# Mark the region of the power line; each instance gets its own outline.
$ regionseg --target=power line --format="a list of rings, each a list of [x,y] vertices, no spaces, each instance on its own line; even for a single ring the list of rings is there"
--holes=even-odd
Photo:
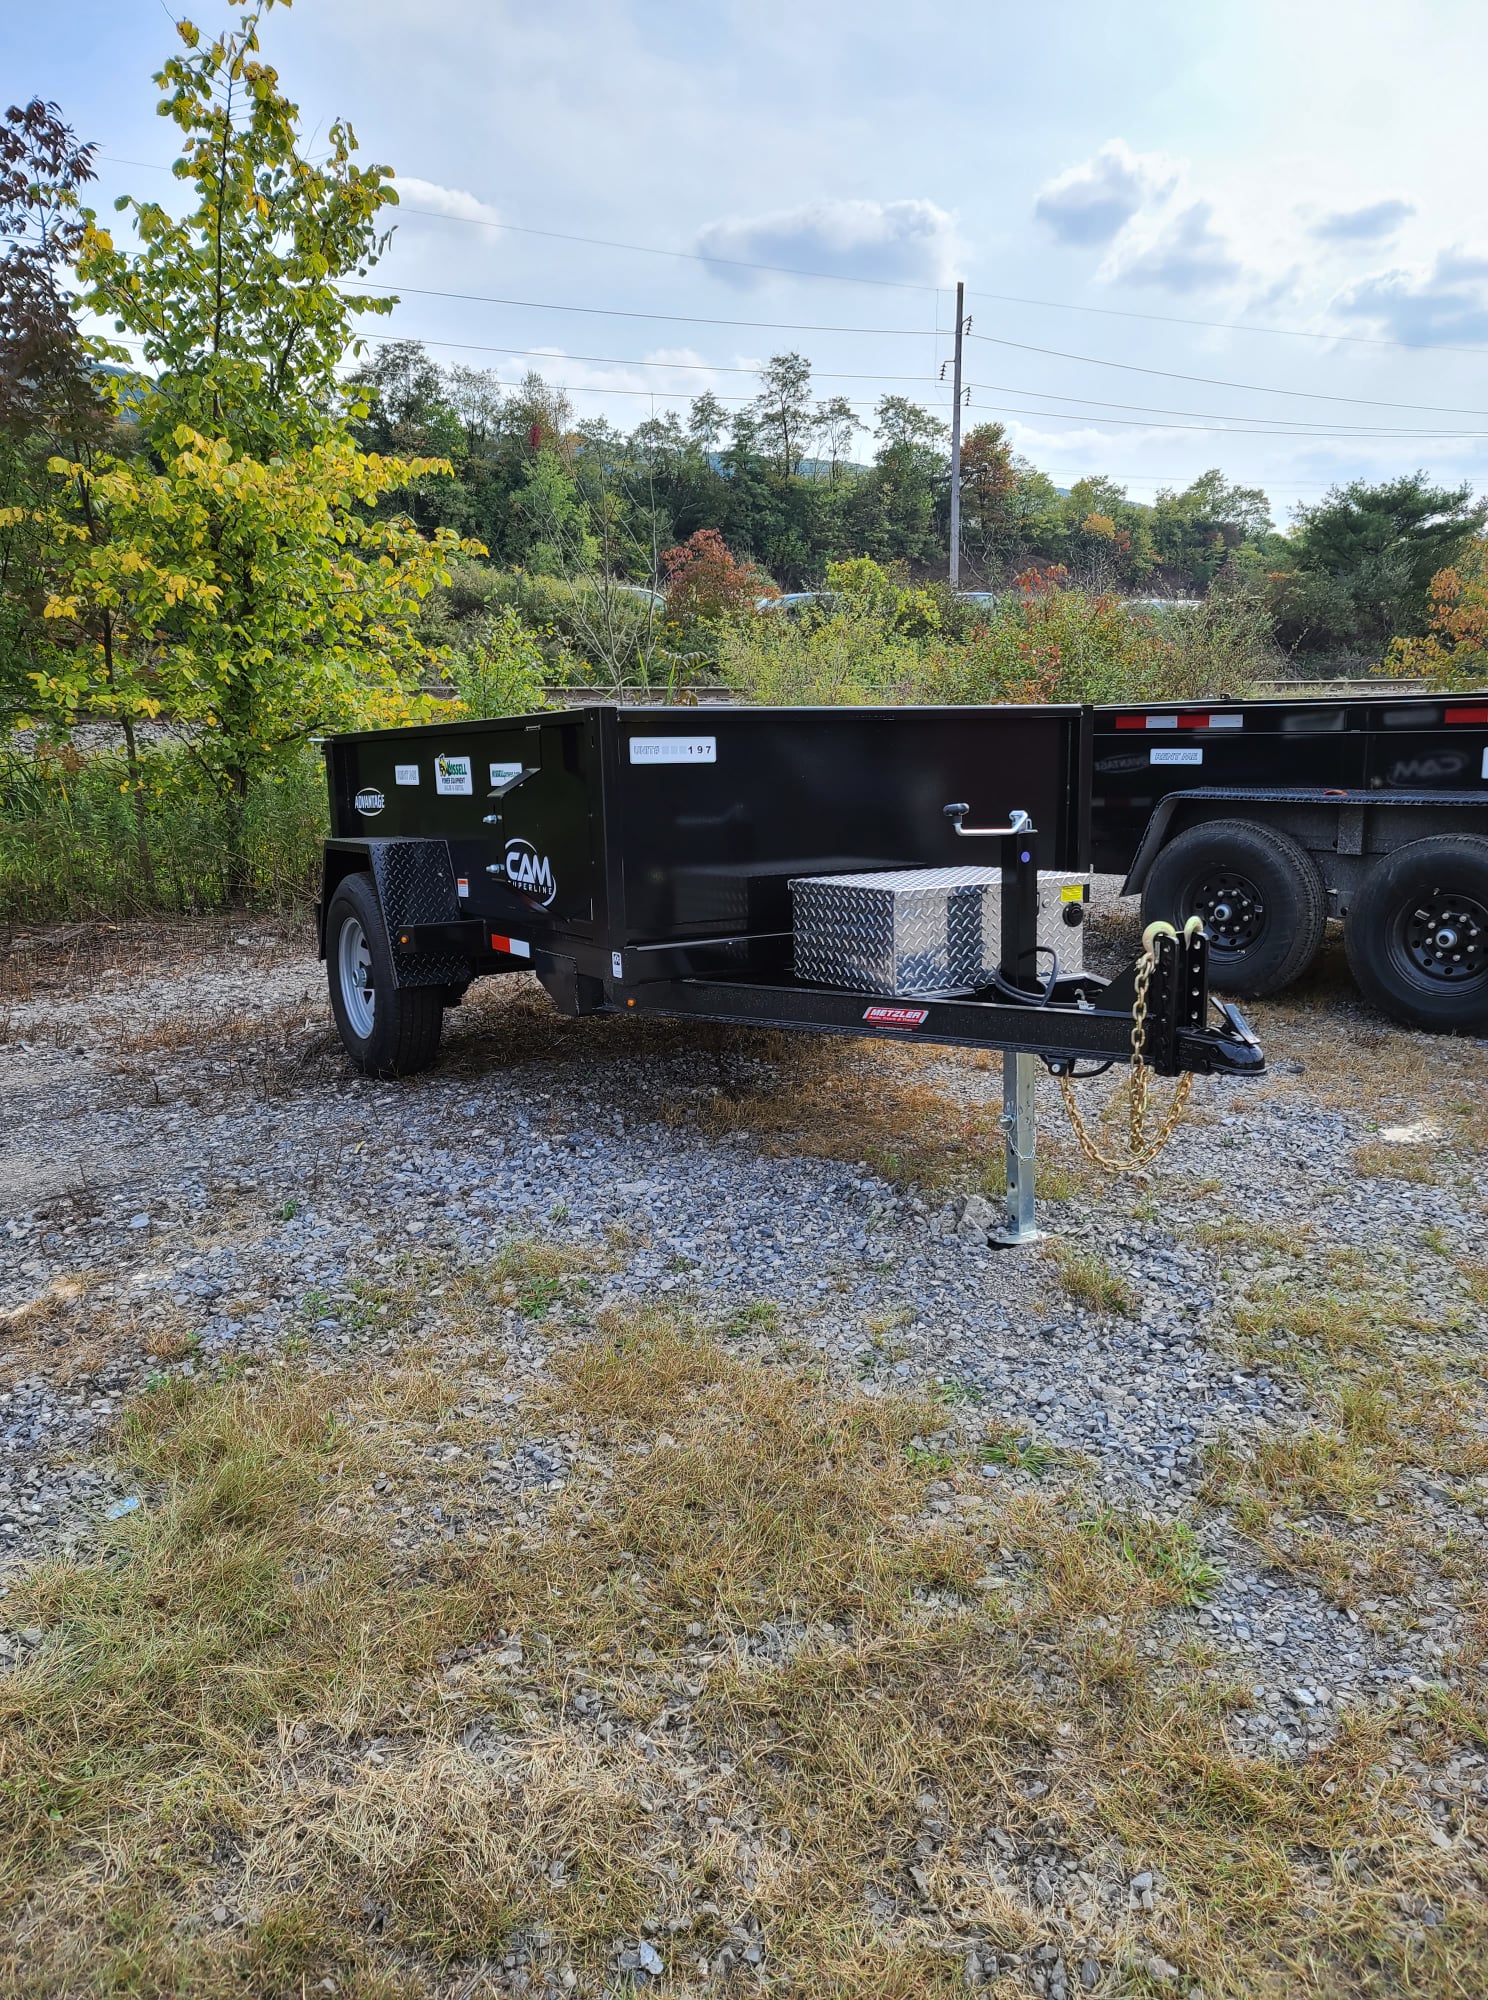
[[[773,322],[543,302],[404,285],[390,285],[361,281],[356,290],[391,292],[398,296],[423,296],[525,309],[756,330],[863,335],[925,339],[946,331],[938,328],[845,327],[841,325]]]
[[[1039,399],[1078,404],[1098,411],[1127,410],[1150,415],[1196,418],[1225,424],[1270,425],[1287,421],[1306,430],[1321,430],[1321,424],[1312,420],[1252,417],[1239,413],[1174,410],[1160,406],[1143,406],[1112,402],[1105,399],[1088,399],[1057,392],[1044,392],[1021,385],[998,385],[971,383],[970,388],[990,393],[1032,394]],[[1349,434],[1364,437],[1443,437],[1478,436],[1482,434],[1453,431],[1365,425],[1350,426]],[[1091,421],[1122,421],[1098,416]]]
[[[995,293],[979,292],[969,294],[969,298],[1047,309],[1195,328],[1359,345],[1413,352],[1465,354],[1483,360],[1488,349],[1423,342],[1404,342],[1380,336],[1372,336],[1201,319]]]
[[[599,365],[646,368],[677,369],[715,373],[743,373],[757,377],[763,372],[760,368],[741,365],[596,356],[547,350],[534,350],[445,340],[413,335],[375,335],[359,332],[355,338],[386,344],[396,344],[401,339],[421,345],[556,361],[572,360]],[[934,378],[920,375],[881,375],[876,373],[818,370],[813,367],[811,379],[869,381],[917,384],[928,389],[935,386]]]
[[[488,218],[461,216],[402,203],[401,198],[397,205],[400,213],[414,214],[439,220],[578,244],[675,259],[814,280],[909,291],[928,295],[937,293],[945,287],[801,269],[714,255],[709,253],[642,245],[515,224]]]
[[[1488,410],[1453,406],[1431,406],[1380,399],[1344,396],[1322,391],[1305,391],[1232,381],[1225,378],[1211,378],[1055,350],[1044,346],[1013,341],[999,336],[973,333],[968,338],[1015,350],[1068,361],[1173,379],[1205,386],[1216,386],[1244,391],[1312,400],[1325,400],[1369,407],[1409,410],[1437,414],[1455,414],[1488,417]]]
[[[765,322],[552,303],[464,293],[424,287],[364,284],[361,289],[384,291],[400,296],[424,296],[516,308],[756,330],[925,338],[932,330]],[[1046,357],[1212,386],[1305,400],[1322,400],[1362,407],[1392,409],[1434,414],[1470,415],[1488,418],[1488,409],[1423,405],[1385,399],[1344,396],[1330,392],[1290,389],[1187,374],[1072,353],[974,332],[968,338]],[[936,337],[948,331],[939,328],[933,330]]]
[[[702,252],[644,245],[512,223],[499,219],[456,215],[400,202],[398,211],[431,219],[595,247],[819,281],[938,295],[948,287],[761,263]],[[1483,358],[1488,348],[1426,342],[1405,342],[1387,337],[1221,321],[983,291],[968,292],[968,298],[1028,307],[1219,331],[1368,346],[1415,353],[1451,353]],[[100,152],[99,159],[170,174],[171,168]]]
[[[566,384],[543,377],[544,386],[568,394],[623,395],[642,396],[670,401],[688,395],[687,391],[670,391],[658,388],[630,388],[619,385],[599,384]],[[716,399],[723,402],[754,403],[756,396],[719,393]],[[109,334],[106,338],[125,344],[144,345],[141,336]],[[866,409],[877,407],[873,398],[848,396],[843,400]],[[357,338],[378,344],[393,344],[396,337],[362,334]],[[553,362],[586,358],[540,352],[540,358]],[[468,349],[469,343],[431,342],[420,343]],[[520,388],[521,384],[501,383],[501,387],[508,389]],[[468,351],[510,352],[513,350],[491,350],[476,348]],[[923,378],[870,378],[863,379],[890,379],[919,380]],[[613,365],[629,366],[638,364],[620,362]]]
[[[1194,432],[1244,438],[1302,438],[1317,442],[1340,441],[1375,443],[1386,437],[1395,437],[1453,442],[1470,442],[1488,437],[1488,433],[1398,431],[1385,433],[1365,430],[1322,431],[1315,429],[1290,429],[1242,430],[1223,425],[1163,423],[1150,420],[1046,411],[1014,406],[971,404],[973,408],[1000,415],[1009,414],[1084,424],[1115,424],[1140,430]]]

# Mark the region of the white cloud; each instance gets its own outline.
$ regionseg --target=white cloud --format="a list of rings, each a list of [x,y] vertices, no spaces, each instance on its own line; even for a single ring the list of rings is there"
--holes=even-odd
[[[1330,242],[1377,242],[1395,233],[1416,211],[1412,204],[1400,199],[1387,199],[1354,208],[1335,210],[1311,225],[1311,233],[1320,240]]]
[[[440,215],[466,221],[500,222],[499,210],[467,191],[447,188],[415,176],[399,175],[395,181],[401,204],[412,209],[432,210]]]
[[[1033,213],[1061,242],[1075,247],[1108,244],[1143,207],[1166,194],[1176,182],[1177,168],[1162,154],[1137,154],[1120,138],[1105,143],[1090,159],[1059,174],[1038,192]]]
[[[1241,274],[1242,266],[1227,237],[1214,227],[1212,206],[1206,201],[1195,201],[1171,217],[1155,217],[1148,228],[1129,227],[1098,274],[1108,281],[1159,287],[1178,294],[1187,294],[1229,282]]]
[[[960,253],[953,217],[932,201],[916,199],[889,201],[824,199],[754,217],[720,219],[701,228],[695,247],[710,260],[713,274],[741,287],[758,283],[765,273],[741,267],[758,266],[941,286],[955,281]]]
[[[1348,319],[1374,326],[1395,339],[1420,346],[1488,343],[1488,258],[1455,247],[1439,253],[1432,268],[1392,269],[1363,279],[1334,300],[1334,309]]]

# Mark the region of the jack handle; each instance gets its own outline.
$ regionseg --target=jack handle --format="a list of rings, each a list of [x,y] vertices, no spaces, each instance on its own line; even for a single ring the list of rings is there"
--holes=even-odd
[[[955,803],[944,806],[944,815],[952,822],[956,834],[961,837],[994,837],[1003,838],[1034,834],[1036,831],[1027,812],[1020,809],[1011,810],[1009,826],[987,828],[967,827],[962,823],[971,806],[965,803]]]

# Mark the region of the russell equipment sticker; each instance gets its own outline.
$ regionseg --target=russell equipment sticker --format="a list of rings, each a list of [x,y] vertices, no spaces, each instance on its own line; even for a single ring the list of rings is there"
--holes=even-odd
[[[523,774],[524,766],[519,763],[506,763],[490,762],[489,767],[489,782],[494,787],[509,785]]]
[[[472,762],[469,756],[438,755],[435,761],[436,790],[439,795],[452,796],[469,796],[473,795]]]
[[[395,768],[395,781],[398,786],[417,786],[419,782],[419,768],[417,764],[397,764]]]
[[[355,798],[354,805],[358,813],[366,817],[375,816],[383,810],[385,805],[385,796],[383,791],[369,787],[359,791]]]
[[[1153,748],[1150,753],[1150,761],[1152,765],[1202,765],[1204,756],[1203,748],[1195,747],[1168,747],[1166,748]]]
[[[929,1017],[928,1010],[888,1006],[871,1006],[863,1014],[864,1021],[873,1025],[913,1029],[922,1026]]]
[[[632,765],[716,763],[716,737],[664,736],[629,739],[629,760]]]

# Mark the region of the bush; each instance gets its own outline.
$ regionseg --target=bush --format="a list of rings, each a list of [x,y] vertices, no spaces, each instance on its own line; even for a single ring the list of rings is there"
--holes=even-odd
[[[485,718],[527,713],[545,707],[544,684],[546,664],[538,638],[527,629],[512,606],[500,606],[451,647],[446,672],[460,704],[469,715]]]
[[[227,906],[229,849],[226,801],[207,784],[185,749],[163,745],[144,750],[144,832],[153,884],[141,866],[137,810],[122,756],[108,753],[83,756],[69,748],[0,752],[0,921],[52,922],[109,919],[159,913],[190,914]],[[315,895],[321,842],[329,828],[322,759],[308,748],[280,771],[253,782],[243,809],[243,844],[250,905],[260,909],[300,907]]]
[[[1279,666],[1262,590],[1237,581],[1215,590],[1200,605],[1135,609],[1117,597],[1067,588],[1062,571],[1028,572],[995,604],[978,608],[974,623],[960,610],[951,632],[938,628],[936,596],[900,588],[874,564],[875,575],[855,574],[812,617],[761,620],[727,634],[719,648],[724,678],[754,701],[784,703],[954,703],[1154,700],[1238,694]],[[834,566],[834,573],[863,570],[854,564]]]

